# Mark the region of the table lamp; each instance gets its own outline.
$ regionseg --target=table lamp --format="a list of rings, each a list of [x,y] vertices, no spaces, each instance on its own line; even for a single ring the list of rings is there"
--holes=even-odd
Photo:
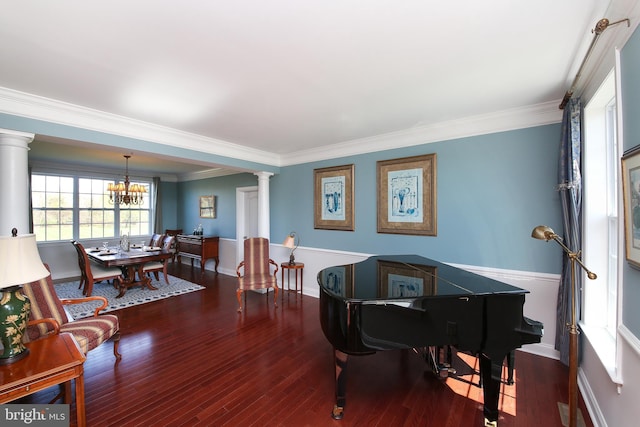
[[[285,239],[284,243],[283,241],[283,246],[291,249],[290,256],[289,264],[292,265],[295,263],[294,251],[296,250],[299,245],[299,238],[296,233],[296,232],[293,231],[289,233],[289,234]],[[297,239],[297,244],[296,241],[296,237]]]
[[[38,250],[35,235],[31,234],[18,236],[15,227],[11,236],[0,236],[0,341],[3,347],[0,356],[0,365],[6,365],[21,359],[28,354],[28,350],[21,341],[29,319],[31,306],[27,297],[22,294],[21,286],[48,276],[49,272],[42,263]]]

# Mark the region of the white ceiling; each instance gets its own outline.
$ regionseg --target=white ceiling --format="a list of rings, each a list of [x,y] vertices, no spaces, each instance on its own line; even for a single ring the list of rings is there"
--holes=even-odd
[[[511,0],[303,0],[180,0],[112,0],[107,2],[31,0],[27,1],[0,0],[0,88],[6,89],[166,127],[207,138],[212,144],[229,143],[281,157],[330,145],[359,142],[377,135],[399,132],[488,113],[559,102],[571,84],[592,37],[591,29],[604,16],[613,21],[627,16],[605,16],[618,10],[612,4],[628,5],[636,0],[540,0],[527,2]],[[46,138],[38,137],[30,155],[55,160],[56,155],[68,160],[70,153],[63,149],[51,150]],[[108,155],[123,163],[121,150],[107,150]],[[175,173],[182,173],[191,167],[175,165]],[[95,158],[95,147],[88,151]]]

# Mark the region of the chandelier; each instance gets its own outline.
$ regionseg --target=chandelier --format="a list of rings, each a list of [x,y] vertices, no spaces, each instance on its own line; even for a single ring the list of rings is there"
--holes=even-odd
[[[130,182],[128,172],[128,161],[131,155],[124,155],[126,162],[126,167],[125,180],[116,184],[109,182],[107,190],[109,193],[109,201],[111,204],[130,205],[128,204],[139,205],[143,204],[143,196],[147,191],[145,186],[137,184],[130,185]]]

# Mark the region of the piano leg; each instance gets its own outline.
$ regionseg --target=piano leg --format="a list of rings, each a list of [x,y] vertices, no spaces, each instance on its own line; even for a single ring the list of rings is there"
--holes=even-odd
[[[480,369],[484,399],[484,408],[485,426],[497,426],[497,422],[499,413],[498,409],[499,395],[501,382],[502,364],[502,357],[499,364],[495,364],[488,357],[483,354],[479,354],[480,364]],[[497,369],[497,373],[493,371]]]
[[[334,348],[335,381],[335,397],[336,401],[331,415],[333,419],[339,420],[343,418],[344,407],[346,402],[346,371],[348,355]]]

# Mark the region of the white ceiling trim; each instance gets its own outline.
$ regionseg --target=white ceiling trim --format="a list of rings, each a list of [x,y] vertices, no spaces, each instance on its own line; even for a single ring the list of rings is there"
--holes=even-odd
[[[87,108],[64,102],[0,87],[0,113],[13,115],[65,125],[162,144],[167,146],[176,147],[253,162],[277,166],[279,162],[279,156],[268,152],[249,148],[241,145],[206,137],[121,116]]]
[[[177,181],[191,181],[224,176],[236,174],[249,171],[238,170],[234,170],[221,168],[214,168],[216,169],[211,169],[183,174],[181,174],[177,177]]]
[[[462,119],[442,122],[375,136],[293,153],[284,157],[281,166],[285,166],[335,158],[351,156],[373,152],[406,147],[467,137],[551,124],[561,122],[562,118],[562,112],[559,108],[560,100],[525,107],[479,115]]]
[[[418,145],[478,135],[556,123],[561,121],[562,113],[558,107],[560,100],[531,106],[502,111],[417,127],[395,132],[329,145],[323,147],[280,155],[250,148],[228,142],[205,137],[75,105],[0,87],[0,112],[40,120],[127,137],[248,161],[281,167],[291,165]],[[200,179],[196,176],[180,176],[180,180]]]

